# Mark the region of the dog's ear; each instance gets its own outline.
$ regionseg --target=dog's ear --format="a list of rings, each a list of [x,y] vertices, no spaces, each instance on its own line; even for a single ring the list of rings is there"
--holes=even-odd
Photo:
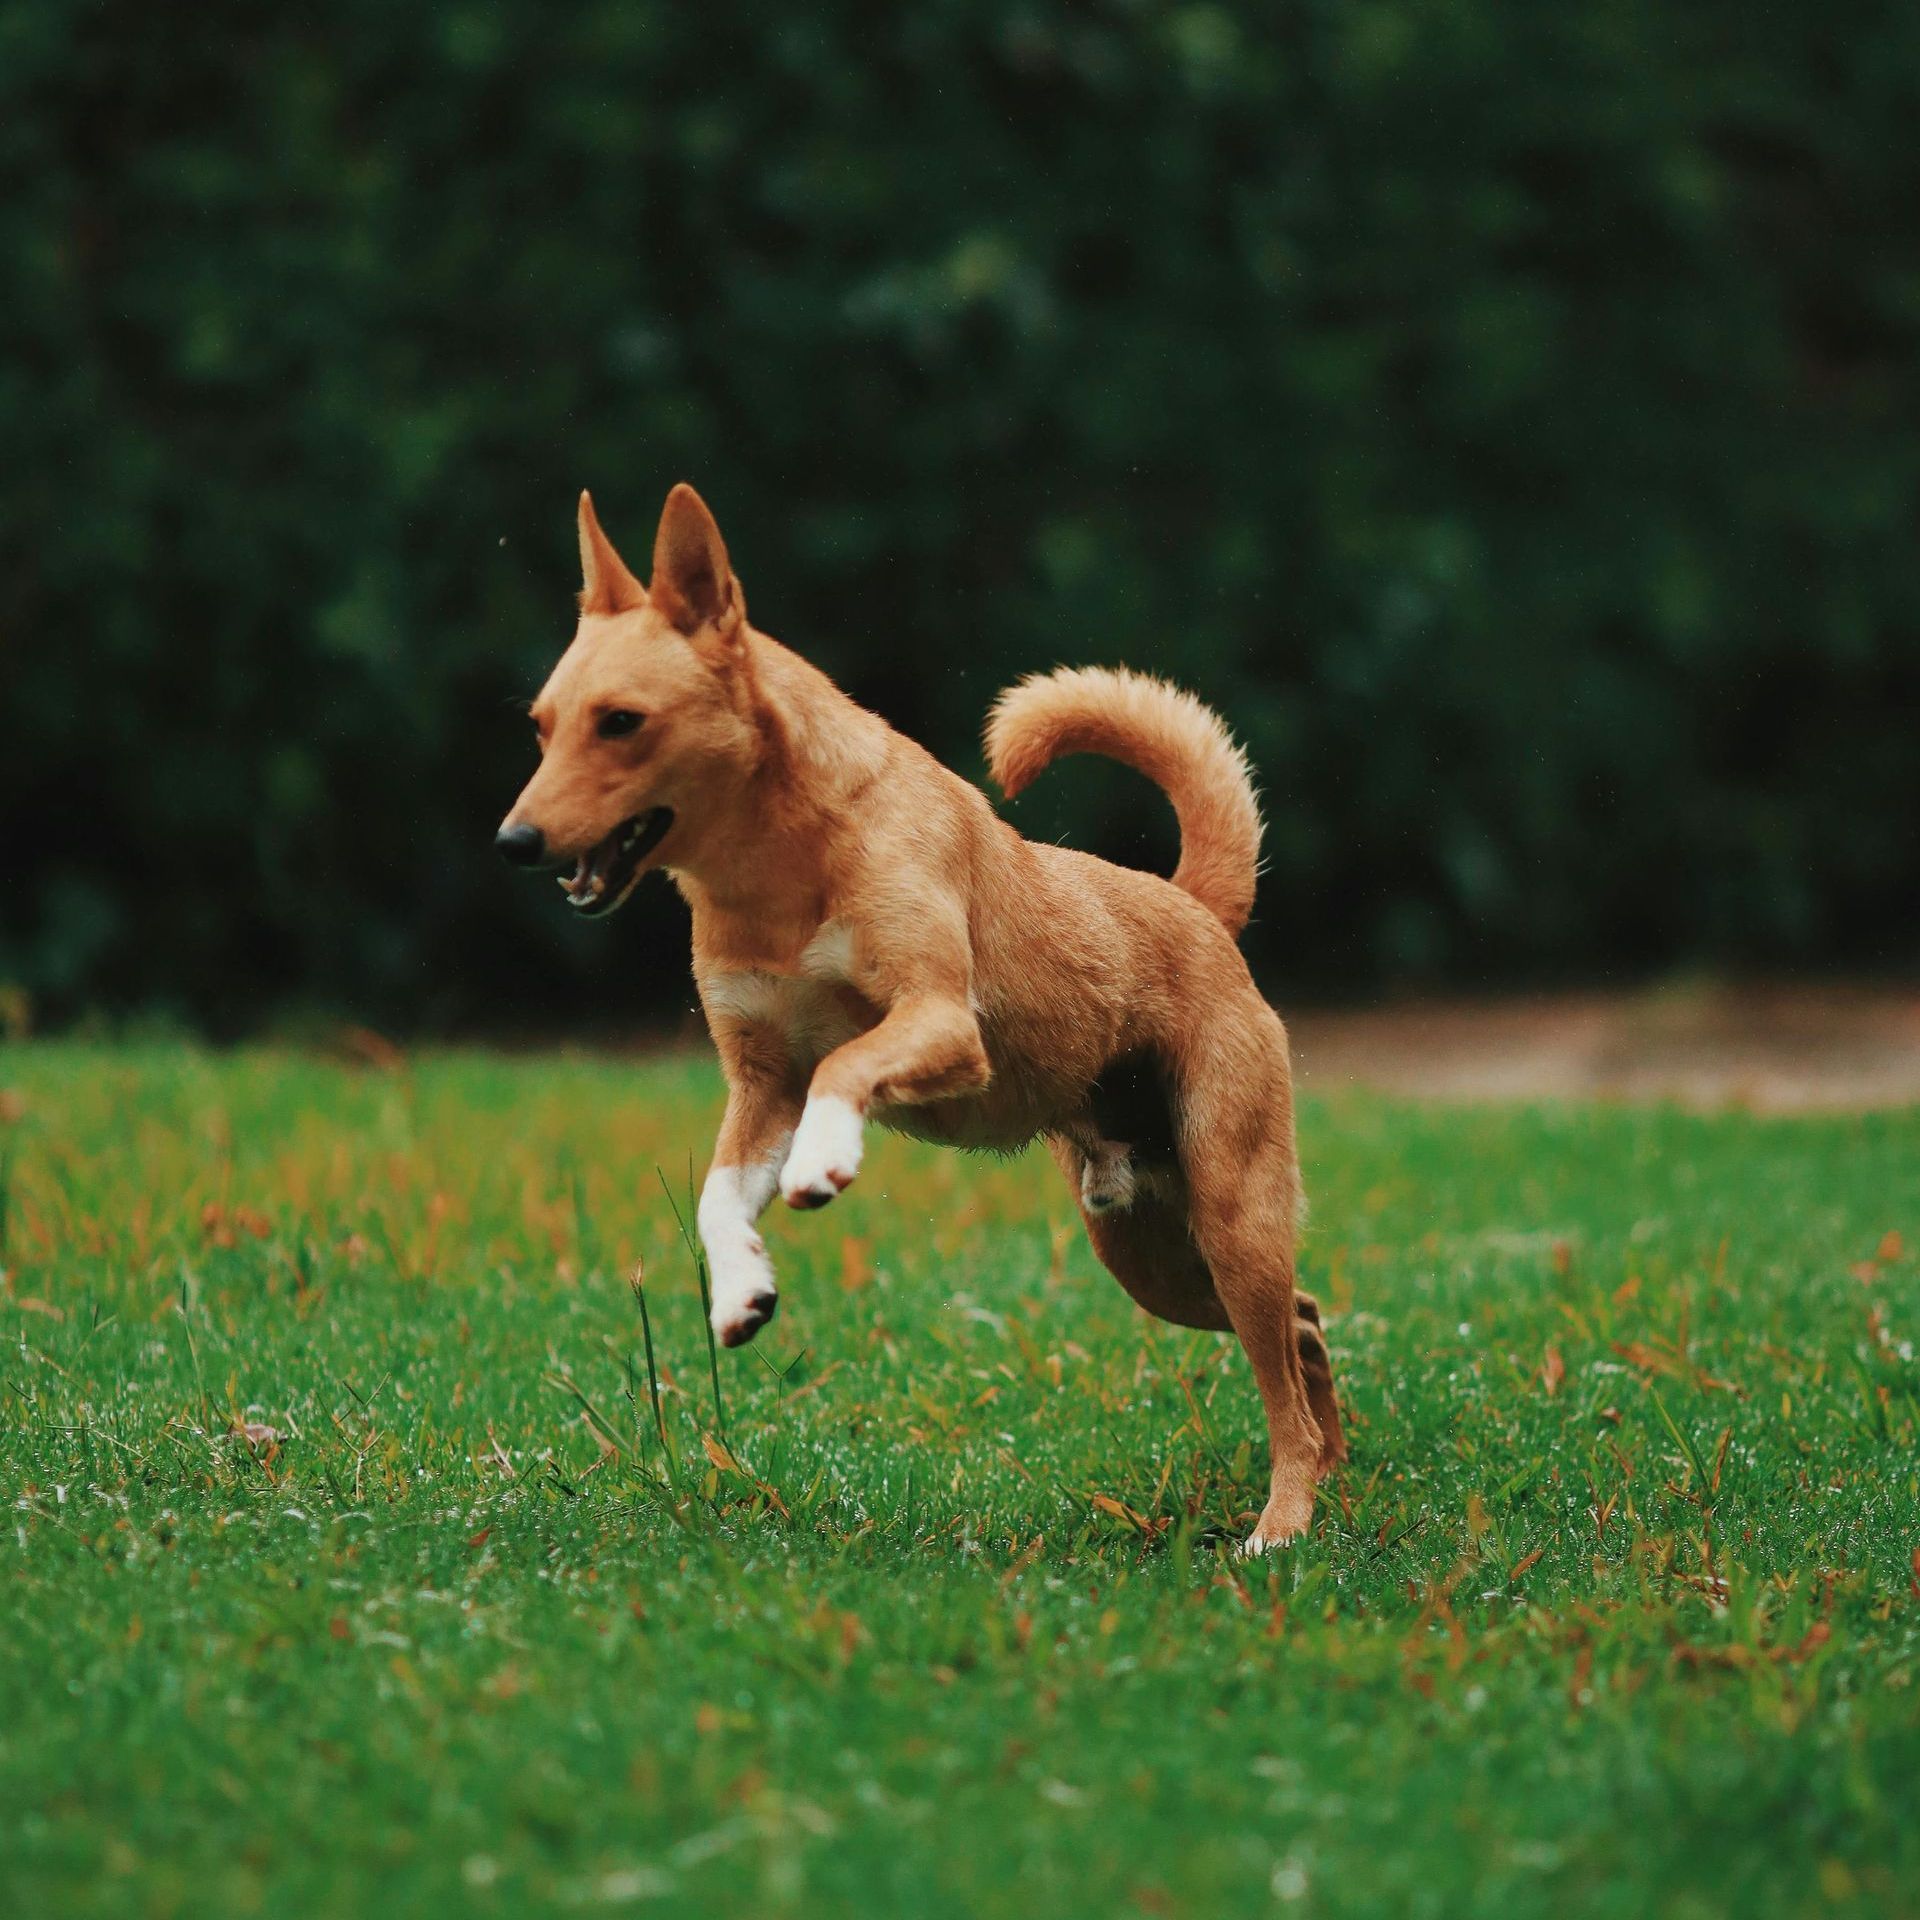
[[[690,635],[710,624],[729,637],[738,629],[743,605],[722,538],[710,510],[692,487],[683,482],[674,487],[666,500],[656,538],[650,592],[654,603],[679,631]]]
[[[583,577],[580,605],[584,613],[612,614],[636,609],[646,604],[646,590],[629,570],[600,526],[588,491],[581,492],[578,513],[578,531]]]

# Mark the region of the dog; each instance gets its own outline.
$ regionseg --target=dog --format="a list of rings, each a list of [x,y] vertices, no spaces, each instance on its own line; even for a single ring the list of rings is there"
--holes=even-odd
[[[1136,672],[1081,668],[1028,679],[1000,697],[985,733],[990,771],[1011,798],[1060,755],[1093,751],[1133,767],[1167,792],[1179,821],[1181,856],[1171,881],[1021,837],[974,787],[848,697],[809,662],[752,626],[715,517],[685,483],[666,499],[645,586],[618,556],[583,492],[577,516],[583,579],[576,633],[531,708],[542,759],[496,835],[499,852],[521,866],[559,866],[569,905],[590,918],[614,912],[651,868],[665,868],[691,907],[695,981],[729,1091],[696,1219],[711,1271],[713,1329],[729,1348],[747,1342],[776,1312],[776,1277],[757,1223],[776,1192],[794,1209],[826,1206],[858,1176],[868,1121],[936,1143],[1002,1151],[1044,1138],[1067,1180],[1099,1258],[1141,1307],[1178,1325],[1232,1331],[1245,1349],[1267,1413],[1270,1491],[1245,1549],[1264,1552],[1308,1529],[1316,1484],[1347,1453],[1317,1306],[1295,1283],[1295,1245],[1302,1218],[1287,1034],[1254,985],[1236,942],[1253,904],[1262,825],[1246,761],[1219,719],[1190,695]]]

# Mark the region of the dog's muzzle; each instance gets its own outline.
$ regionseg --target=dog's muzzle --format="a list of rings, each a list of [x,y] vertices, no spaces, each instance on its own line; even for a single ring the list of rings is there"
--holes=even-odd
[[[675,817],[671,808],[659,807],[629,818],[579,858],[572,875],[559,878],[570,906],[583,915],[595,918],[610,913],[624,902],[640,875],[641,866],[671,828]]]
[[[545,858],[544,834],[539,827],[527,824],[502,827],[496,836],[495,849],[509,864],[536,868]]]

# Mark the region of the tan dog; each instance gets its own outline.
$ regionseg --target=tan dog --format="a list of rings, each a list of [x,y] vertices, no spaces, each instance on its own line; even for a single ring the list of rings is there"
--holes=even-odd
[[[1294,1244],[1301,1211],[1286,1032],[1253,985],[1235,940],[1252,906],[1261,826],[1245,763],[1217,718],[1186,694],[1137,674],[1085,669],[1029,680],[1001,698],[986,734],[993,775],[1011,796],[1062,753],[1097,751],[1139,770],[1166,790],[1178,814],[1183,853],[1172,882],[1021,837],[972,786],[845,696],[817,669],[751,626],[718,528],[699,496],[682,484],[666,500],[647,588],[616,555],[583,494],[578,526],[585,583],[577,634],[533,706],[543,760],[498,834],[501,852],[524,864],[567,864],[567,898],[584,914],[610,913],[651,865],[665,866],[692,907],[694,974],[730,1092],[697,1218],[711,1268],[713,1324],[727,1346],[748,1341],[776,1310],[775,1275],[755,1223],[777,1189],[792,1207],[825,1206],[857,1176],[865,1121],[954,1146],[1007,1149],[1043,1136],[1068,1178],[1099,1256],[1140,1305],[1174,1323],[1237,1333],[1266,1404],[1271,1486],[1248,1549],[1282,1543],[1308,1527],[1316,1479],[1346,1452],[1316,1306],[1295,1287]]]

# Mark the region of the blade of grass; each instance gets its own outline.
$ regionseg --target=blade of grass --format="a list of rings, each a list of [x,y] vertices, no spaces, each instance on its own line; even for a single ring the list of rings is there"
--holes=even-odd
[[[595,1429],[623,1456],[628,1452],[627,1444],[621,1438],[618,1432],[593,1401],[570,1375],[559,1372],[550,1372],[546,1377],[548,1383],[571,1395],[580,1405]]]
[[[599,1245],[586,1202],[583,1176],[576,1163],[570,1169],[569,1179],[581,1273],[583,1277],[592,1273],[598,1265]]]
[[[192,1328],[188,1279],[183,1271],[181,1283],[179,1308],[200,1399],[201,1422],[204,1430],[211,1431],[211,1405]]]
[[[1698,1494],[1704,1501],[1710,1493],[1710,1477],[1704,1460],[1690,1434],[1683,1429],[1666,1407],[1657,1389],[1649,1383],[1648,1392],[1656,1409],[1671,1435],[1680,1446],[1689,1465]]]
[[[656,1166],[656,1173],[673,1214],[682,1239],[693,1261],[701,1300],[703,1328],[705,1332],[714,1402],[717,1434],[724,1439],[726,1431],[716,1347],[712,1326],[710,1292],[704,1253],[689,1226],[689,1219],[693,1211],[693,1181],[691,1159],[688,1160],[689,1205],[684,1215],[661,1169]]]
[[[646,1299],[643,1267],[636,1262],[629,1283],[639,1309],[642,1324],[650,1400],[663,1454],[668,1455],[670,1451],[660,1392],[655,1347]]]

